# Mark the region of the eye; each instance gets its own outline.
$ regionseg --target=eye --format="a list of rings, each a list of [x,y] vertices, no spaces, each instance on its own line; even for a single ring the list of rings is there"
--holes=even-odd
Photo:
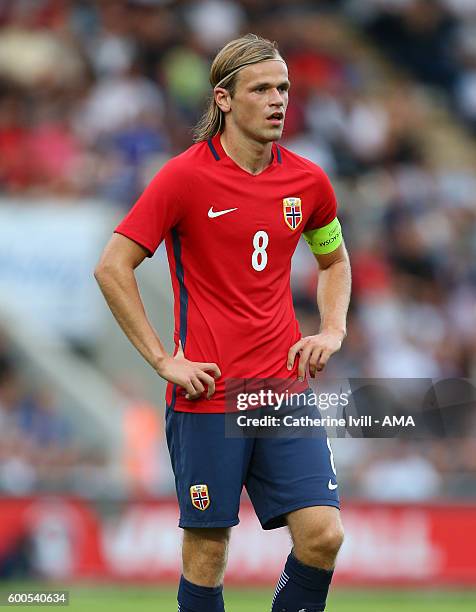
[[[260,86],[255,89],[255,91],[260,92],[260,93],[265,92],[266,88],[264,86]]]

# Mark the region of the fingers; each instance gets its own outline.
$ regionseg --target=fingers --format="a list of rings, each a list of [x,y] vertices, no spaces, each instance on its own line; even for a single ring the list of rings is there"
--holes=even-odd
[[[333,352],[320,346],[316,346],[311,352],[308,363],[309,371],[311,378],[315,378],[317,372],[321,372],[325,367],[327,363]]]
[[[321,371],[324,366],[320,364],[323,352],[321,347],[316,347],[312,352],[309,359],[309,371],[311,378],[315,378],[316,375],[316,371]]]
[[[317,372],[322,371],[325,367],[329,359],[334,352],[321,347],[319,347],[313,351],[309,361],[309,371],[312,378],[314,378]]]
[[[342,340],[338,335],[330,333],[322,333],[317,335],[302,338],[289,349],[288,356],[288,369],[292,369],[297,353],[300,353],[298,371],[298,379],[304,382],[307,367],[309,367],[310,376],[314,378],[316,374],[324,369],[329,359],[334,353],[340,349]]]
[[[199,378],[202,383],[207,387],[208,387],[207,395],[207,399],[211,399],[210,398],[215,392],[215,382],[214,378],[205,372],[201,371],[197,373],[197,378]]]
[[[299,351],[304,347],[306,343],[304,339],[301,339],[297,342],[289,349],[287,361],[287,367],[289,371],[293,368],[296,356]]]
[[[185,387],[187,392],[186,398],[191,400],[198,399],[205,391],[205,387],[207,387],[206,396],[208,400],[215,392],[216,387],[215,384],[215,379],[220,377],[221,373],[217,365],[212,363],[195,363],[195,372],[190,378],[191,390],[189,386]],[[213,375],[208,374],[205,370],[211,371]]]
[[[179,382],[186,393],[185,395],[186,399],[193,400],[200,398],[205,391],[205,385],[207,388],[207,400],[215,393],[215,379],[221,378],[221,372],[217,364],[208,362],[190,362],[185,358],[182,344],[179,339],[178,347],[174,359],[182,360],[186,363],[180,366],[181,369],[185,367],[185,373],[186,378]]]
[[[332,352],[328,350],[323,350],[320,356],[316,366],[316,370],[320,372],[324,369],[328,361],[332,354]]]
[[[182,385],[182,386],[186,393],[185,397],[188,399],[195,394],[195,389],[191,381],[190,380],[186,382]]]
[[[205,390],[204,386],[198,377],[199,376],[193,376],[191,379],[192,384],[195,390],[197,395],[201,395]]]
[[[311,353],[312,353],[313,347],[310,343],[307,343],[302,350],[300,356],[299,360],[298,373],[298,378],[300,381],[304,381],[306,373],[306,370]]]
[[[186,394],[186,399],[194,400],[199,398],[205,390],[205,388],[196,375],[195,375],[190,378],[190,381],[193,391]]]
[[[217,364],[213,363],[205,363],[197,362],[195,365],[201,369],[207,371],[211,371],[215,379],[217,379],[221,377],[221,372]]]

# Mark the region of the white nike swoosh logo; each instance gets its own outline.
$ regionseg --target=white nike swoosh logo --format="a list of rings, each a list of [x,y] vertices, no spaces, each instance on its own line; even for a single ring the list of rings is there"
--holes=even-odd
[[[231,212],[238,210],[238,208],[233,208],[225,210],[219,211],[213,211],[213,206],[209,208],[208,215],[209,218],[213,218],[218,217]]]
[[[338,486],[338,484],[334,484],[331,479],[329,479],[328,484],[328,489],[331,490],[335,490]]]

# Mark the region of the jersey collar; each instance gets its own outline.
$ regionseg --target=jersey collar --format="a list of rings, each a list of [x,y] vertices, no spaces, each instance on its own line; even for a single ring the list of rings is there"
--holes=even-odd
[[[211,153],[216,161],[224,160],[228,160],[235,166],[239,168],[233,160],[227,155],[222,146],[219,133],[207,141],[207,143]],[[282,157],[280,147],[273,141],[272,148],[272,159],[270,165],[257,175],[252,175],[246,171],[240,168],[242,171],[251,176],[259,176],[268,170],[269,168],[278,164],[282,164]]]

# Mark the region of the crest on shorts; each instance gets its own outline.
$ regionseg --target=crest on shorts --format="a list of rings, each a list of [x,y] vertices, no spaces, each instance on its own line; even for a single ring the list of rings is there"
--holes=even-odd
[[[301,224],[302,220],[302,210],[301,199],[297,197],[289,197],[283,199],[283,209],[284,219],[286,224],[290,229],[294,231]]]
[[[205,484],[199,484],[197,485],[192,485],[190,488],[190,493],[192,504],[194,507],[202,511],[206,510],[210,505],[210,498],[208,490],[208,486]]]

